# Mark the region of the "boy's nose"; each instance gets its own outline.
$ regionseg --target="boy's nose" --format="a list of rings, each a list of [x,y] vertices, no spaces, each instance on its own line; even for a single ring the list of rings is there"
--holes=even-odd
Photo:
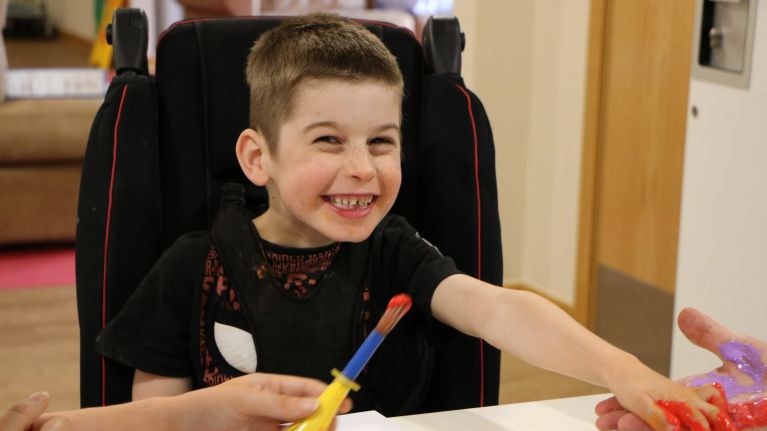
[[[375,175],[376,171],[370,156],[367,151],[355,151],[348,159],[345,167],[346,173],[349,177],[361,182],[366,182],[372,179]]]

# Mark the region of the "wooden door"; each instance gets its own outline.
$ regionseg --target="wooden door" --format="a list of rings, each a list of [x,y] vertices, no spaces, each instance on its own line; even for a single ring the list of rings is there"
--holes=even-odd
[[[577,314],[594,330],[609,341],[633,353],[661,372],[668,372],[673,305],[687,103],[695,0],[593,0],[586,105],[577,294]]]

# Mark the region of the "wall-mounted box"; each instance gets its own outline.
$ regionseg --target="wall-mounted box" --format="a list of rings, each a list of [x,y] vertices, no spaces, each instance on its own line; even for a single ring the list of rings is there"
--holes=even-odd
[[[756,13],[758,0],[698,0],[693,43],[693,59],[692,76],[698,78],[723,84],[747,89],[750,81],[751,61]]]

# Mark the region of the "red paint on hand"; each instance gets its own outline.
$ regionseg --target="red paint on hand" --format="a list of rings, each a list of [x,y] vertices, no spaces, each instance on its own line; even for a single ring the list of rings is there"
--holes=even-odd
[[[759,400],[743,402],[741,403],[729,404],[727,411],[735,424],[737,430],[747,430],[747,429],[767,426],[767,399],[759,399]]]
[[[696,418],[692,409],[688,404],[678,401],[668,401],[663,400],[658,401],[658,405],[664,408],[674,416],[692,431],[706,431],[706,427],[701,423]]]
[[[663,411],[665,415],[668,425],[670,425],[672,431],[681,431],[681,425],[679,420],[667,407],[668,401],[658,401],[657,404]]]
[[[742,431],[762,427],[767,427],[767,398],[737,403],[728,403],[723,387],[717,383],[711,384],[718,393],[709,397],[706,401],[720,409],[714,422],[710,424],[712,431]],[[688,429],[694,431],[702,431],[706,428],[695,419],[692,408],[685,403],[677,401],[669,401],[661,400],[656,403],[663,409],[668,423],[674,431],[681,430],[682,423]]]
[[[726,395],[721,384],[715,382],[712,385],[718,394],[710,396],[707,400],[707,402],[717,407],[719,411],[716,416],[715,422],[711,424],[713,431],[737,431],[737,427],[727,413],[728,409]]]

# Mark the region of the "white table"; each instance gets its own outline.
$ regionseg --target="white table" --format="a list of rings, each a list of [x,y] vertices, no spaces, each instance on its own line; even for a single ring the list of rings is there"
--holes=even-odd
[[[483,431],[548,431],[557,430],[580,431],[595,431],[594,422],[596,418],[594,407],[598,402],[608,398],[610,394],[595,395],[549,400],[434,413],[386,418],[375,412],[368,412],[339,416],[337,431],[354,431],[358,430],[379,431],[445,431],[460,430]]]

